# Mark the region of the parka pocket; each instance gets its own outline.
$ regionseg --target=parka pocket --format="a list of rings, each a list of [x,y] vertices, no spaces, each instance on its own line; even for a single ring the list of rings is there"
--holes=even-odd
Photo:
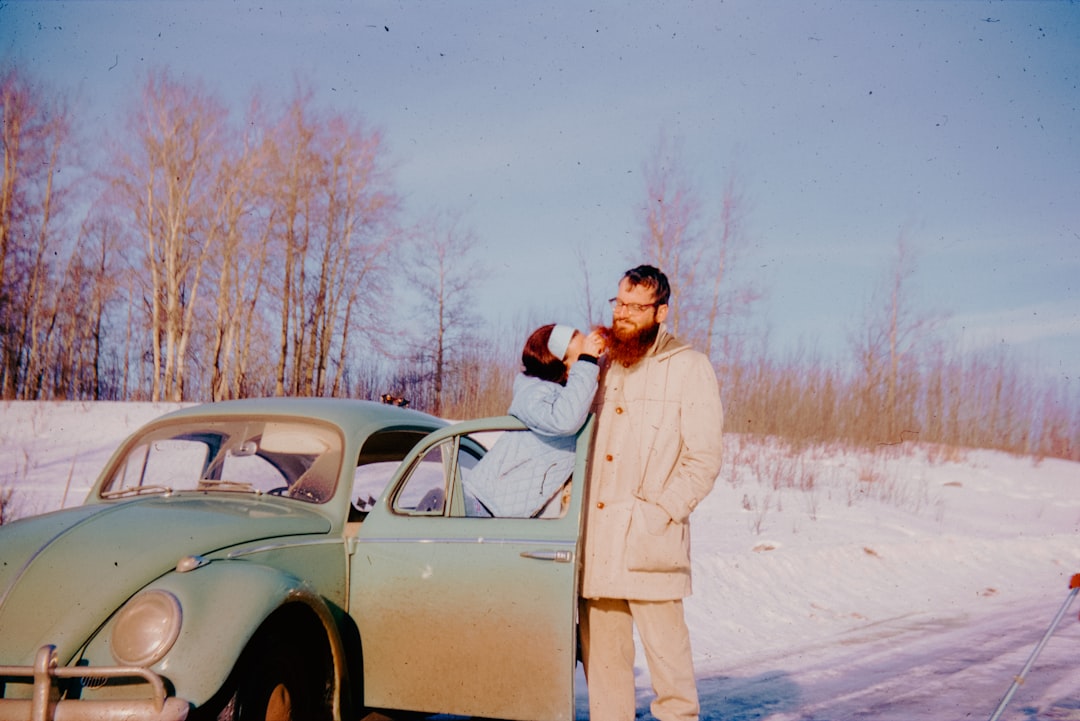
[[[663,509],[656,505],[636,498],[632,506],[626,542],[626,558],[628,570],[643,572],[665,572],[685,570],[690,567],[688,529],[686,524],[673,521]]]

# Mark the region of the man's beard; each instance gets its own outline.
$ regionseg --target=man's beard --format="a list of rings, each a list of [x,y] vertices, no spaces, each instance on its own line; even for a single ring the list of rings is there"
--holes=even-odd
[[[613,324],[606,354],[611,363],[619,363],[626,367],[631,367],[641,360],[652,347],[658,335],[660,327],[659,323],[655,323],[643,328],[626,331],[620,331],[617,324]]]

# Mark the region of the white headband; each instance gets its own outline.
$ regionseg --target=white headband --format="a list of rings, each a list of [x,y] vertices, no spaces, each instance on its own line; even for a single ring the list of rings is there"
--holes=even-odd
[[[549,351],[559,360],[563,360],[566,355],[569,345],[575,332],[575,328],[565,325],[555,325],[551,332],[547,346]]]

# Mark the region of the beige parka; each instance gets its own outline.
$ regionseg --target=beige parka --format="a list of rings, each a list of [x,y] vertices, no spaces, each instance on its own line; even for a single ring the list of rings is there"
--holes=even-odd
[[[583,559],[582,593],[583,597],[643,600],[675,600],[691,594],[689,516],[696,506],[712,489],[721,467],[723,412],[717,379],[708,357],[678,340],[662,326],[656,342],[647,356],[630,368],[605,363],[601,371],[600,388],[593,406],[597,419],[586,506]]]

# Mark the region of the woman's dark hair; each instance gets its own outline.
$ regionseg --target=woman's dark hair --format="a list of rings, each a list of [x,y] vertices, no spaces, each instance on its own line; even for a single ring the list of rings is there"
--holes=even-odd
[[[549,324],[536,329],[526,341],[522,354],[522,361],[525,375],[556,383],[565,384],[568,372],[566,364],[560,359],[555,357],[548,348],[548,343],[555,324]]]

